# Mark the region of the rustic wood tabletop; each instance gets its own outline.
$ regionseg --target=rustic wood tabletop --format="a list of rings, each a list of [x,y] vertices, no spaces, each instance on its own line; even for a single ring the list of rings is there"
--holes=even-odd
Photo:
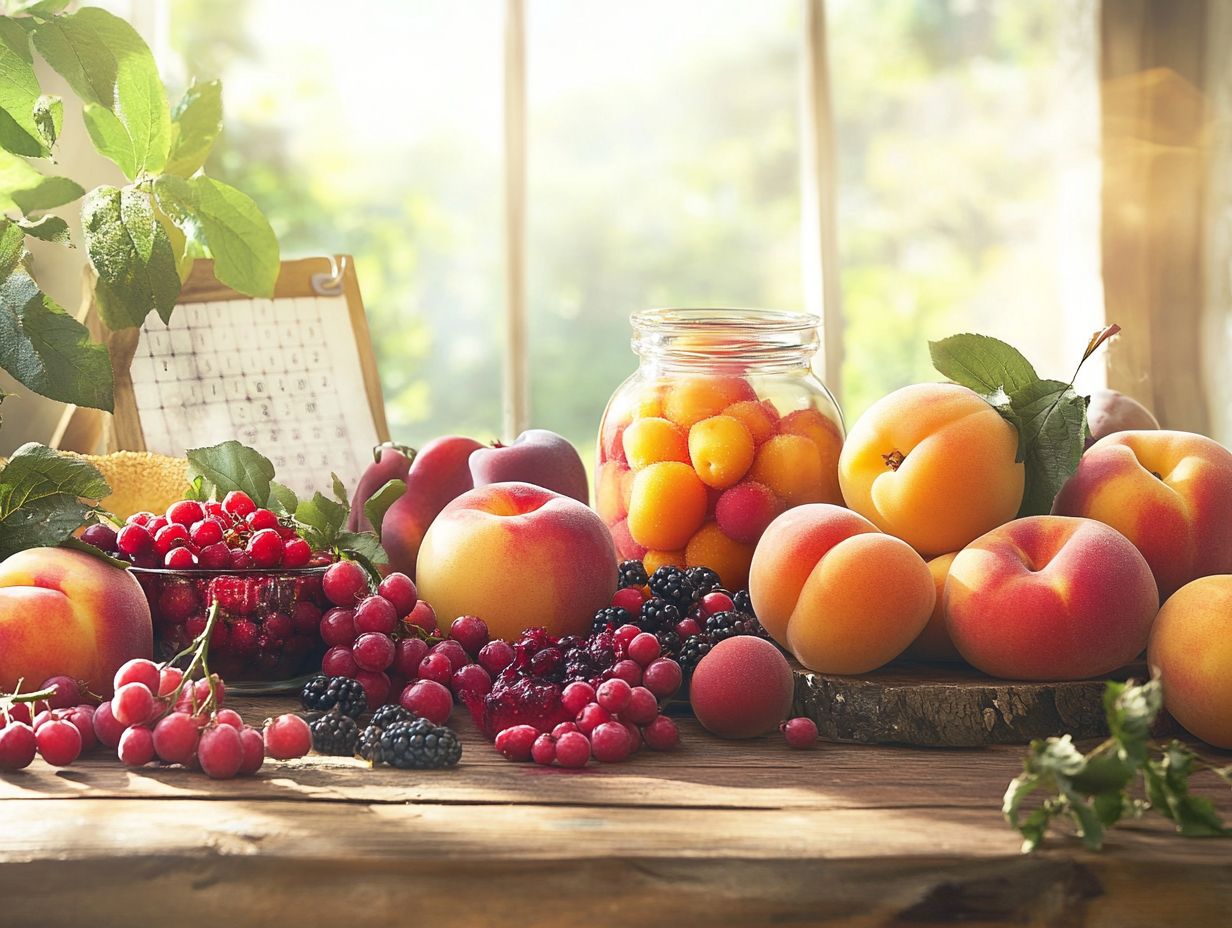
[[[0,926],[211,925],[641,926],[789,924],[867,926],[935,925],[1192,926],[1232,924],[1232,841],[1183,839],[1155,820],[1115,828],[1101,853],[1085,852],[1073,837],[1059,835],[1028,857],[1000,816],[1001,795],[1022,764],[1023,748],[939,749],[823,744],[808,752],[790,751],[778,736],[744,742],[721,742],[682,718],[682,747],[670,755],[644,752],[628,763],[569,771],[505,762],[457,709],[453,718],[466,747],[460,768],[432,773],[369,768],[359,760],[319,757],[266,764],[256,777],[219,782],[176,768],[127,770],[101,752],[61,770],[41,762],[0,780]],[[250,721],[294,708],[291,699],[265,698],[237,706]],[[1232,815],[1232,794],[1209,787],[1224,816]]]

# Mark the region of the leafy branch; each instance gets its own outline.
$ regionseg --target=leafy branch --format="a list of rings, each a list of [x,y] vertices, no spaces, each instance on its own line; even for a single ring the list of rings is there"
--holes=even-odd
[[[103,324],[113,330],[140,326],[152,310],[168,320],[195,256],[213,257],[219,281],[252,296],[271,296],[279,265],[279,246],[270,225],[254,202],[239,190],[201,173],[222,125],[221,83],[192,84],[172,109],[149,47],[127,22],[101,9],[88,7],[66,14],[67,0],[10,0],[0,25],[0,207],[0,367],[32,391],[60,401],[112,411],[113,374],[106,348],[91,341],[87,329],[41,290],[31,270],[26,237],[73,247],[66,221],[45,212],[80,200],[84,248],[96,277],[95,298]],[[33,162],[53,161],[62,128],[63,100],[43,93],[34,70],[36,53],[68,83],[81,102],[85,126],[95,148],[119,167],[129,184],[86,189],[70,178],[51,174]]]
[[[1231,837],[1232,829],[1223,823],[1211,800],[1190,794],[1189,780],[1192,773],[1207,770],[1232,786],[1232,767],[1216,767],[1195,754],[1188,746],[1175,740],[1161,746],[1149,741],[1150,730],[1163,705],[1161,682],[1157,679],[1140,685],[1110,681],[1105,688],[1104,705],[1111,736],[1084,755],[1068,735],[1031,742],[1022,773],[1010,783],[1003,799],[1003,816],[1023,836],[1023,853],[1037,849],[1055,819],[1069,819],[1088,849],[1101,849],[1107,829],[1126,817],[1138,818],[1153,810],[1174,822],[1178,833],[1190,837]],[[1023,809],[1026,799],[1040,790],[1047,794],[1042,802],[1028,813]],[[1140,796],[1133,791],[1140,778]]]

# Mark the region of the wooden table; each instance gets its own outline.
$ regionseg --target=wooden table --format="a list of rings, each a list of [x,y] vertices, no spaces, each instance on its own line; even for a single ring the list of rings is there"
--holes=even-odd
[[[1117,828],[1102,853],[1084,852],[1073,838],[1052,838],[1046,850],[1026,857],[998,811],[1005,786],[1021,765],[1022,747],[940,750],[824,744],[809,752],[791,752],[777,736],[749,742],[719,742],[684,718],[682,749],[667,756],[644,752],[625,764],[573,772],[509,763],[496,754],[458,710],[454,719],[465,741],[463,764],[453,771],[403,772],[347,759],[314,757],[266,765],[257,777],[218,783],[179,769],[127,770],[100,754],[58,771],[39,761],[22,773],[0,775],[0,926],[360,926],[528,924],[539,926],[815,925],[880,926],[933,925],[1189,926],[1232,925],[1232,841],[1181,839],[1157,821]],[[290,699],[266,699],[237,706],[250,722],[292,708]],[[1211,788],[1225,816],[1232,816],[1232,796]]]

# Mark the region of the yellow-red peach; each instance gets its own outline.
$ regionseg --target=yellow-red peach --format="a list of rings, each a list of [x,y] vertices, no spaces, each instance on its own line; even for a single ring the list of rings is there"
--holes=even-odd
[[[845,503],[886,532],[906,541],[927,558],[958,550],[991,529],[1014,518],[1022,502],[1025,474],[1023,464],[1015,461],[1019,434],[996,410],[973,391],[954,384],[919,384],[899,389],[877,401],[859,419],[846,438],[839,459],[839,479]]]
[[[89,690],[101,696],[110,696],[115,671],[129,659],[152,656],[151,613],[144,593],[133,574],[90,555],[69,549],[44,547],[21,551],[0,562],[0,690],[12,693],[19,679],[24,678],[24,690],[32,690],[48,677],[61,674],[86,682]]]
[[[957,551],[928,560],[927,564],[934,581],[936,592],[936,603],[925,627],[904,653],[905,657],[928,662],[961,663],[962,659],[949,636],[944,617],[944,586]]]
[[[1189,732],[1216,747],[1232,750],[1232,587],[1232,575],[1214,575],[1191,581],[1172,595],[1160,609],[1151,631],[1148,649],[1148,663],[1153,673],[1159,673],[1166,708]]]
[[[421,545],[417,569],[419,597],[431,603],[443,624],[460,615],[477,615],[487,623],[492,636],[512,640],[528,627],[544,626],[554,635],[580,635],[588,632],[594,612],[608,603],[615,588],[615,550],[610,532],[596,513],[581,502],[526,483],[496,483],[467,492],[450,503],[432,523]]]
[[[1053,505],[1054,514],[1092,518],[1108,524],[1126,536],[1141,551],[1154,574],[1162,600],[1193,579],[1214,574],[1232,573],[1232,453],[1213,440],[1194,433],[1163,430],[1119,431],[1100,440],[1084,453],[1077,469],[1058,494]]]
[[[933,609],[936,595],[934,582],[925,561],[905,542],[880,532],[868,519],[834,504],[808,504],[788,510],[772,522],[759,541],[752,560],[749,587],[753,608],[769,633],[807,668],[826,673],[853,674],[871,671],[896,657],[921,633]]]
[[[1120,533],[1095,520],[1057,516],[1036,516],[1019,519],[991,531],[959,552],[951,565],[945,587],[944,604],[946,627],[957,650],[974,667],[997,678],[1038,680],[1071,680],[1102,676],[1134,659],[1143,651],[1158,607],[1158,593],[1150,569],[1138,550]]]

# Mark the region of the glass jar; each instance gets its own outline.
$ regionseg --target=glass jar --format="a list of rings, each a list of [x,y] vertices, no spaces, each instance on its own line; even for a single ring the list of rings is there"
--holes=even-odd
[[[718,572],[724,586],[732,591],[746,587],[754,546],[771,520],[787,508],[812,502],[842,503],[836,469],[844,435],[842,415],[833,397],[812,371],[811,363],[820,343],[816,315],[749,309],[653,309],[632,315],[633,345],[640,367],[612,395],[600,425],[595,507],[612,533],[619,559],[643,559],[648,573],[665,564],[708,567]]]
[[[318,667],[325,649],[319,630],[322,613],[330,607],[320,586],[326,567],[279,570],[242,570],[220,571],[133,567],[129,568],[145,592],[153,619],[155,660],[162,661],[171,658],[204,630],[208,609],[217,600],[220,614],[212,632],[209,654],[210,670],[218,673],[228,682],[287,682]]]

